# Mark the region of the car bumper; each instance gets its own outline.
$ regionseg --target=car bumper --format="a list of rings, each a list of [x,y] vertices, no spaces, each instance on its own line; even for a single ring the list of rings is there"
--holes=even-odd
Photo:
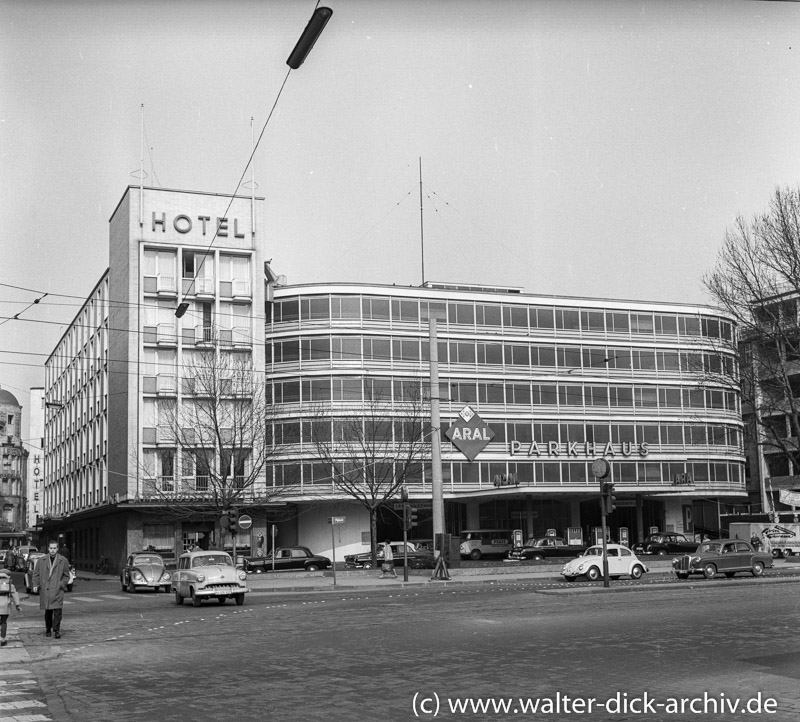
[[[195,588],[195,596],[200,597],[207,597],[230,596],[246,593],[250,590],[245,587],[240,587],[233,585],[220,585],[220,586],[209,588]]]

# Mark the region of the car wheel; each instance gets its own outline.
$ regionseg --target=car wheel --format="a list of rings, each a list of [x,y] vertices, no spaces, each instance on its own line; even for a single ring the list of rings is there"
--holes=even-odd
[[[777,559],[781,557],[781,550],[779,549],[773,549],[771,552],[772,557]]]
[[[594,566],[589,568],[585,574],[587,579],[590,581],[597,581],[602,576],[600,570]]]
[[[163,589],[165,593],[169,593],[170,591],[170,587],[169,585],[165,585],[163,588]]]
[[[690,574],[686,573],[676,572],[676,575],[679,580],[683,580],[684,581],[688,579],[689,575]]]
[[[226,603],[227,597],[218,597],[217,599],[219,604],[222,605],[223,605]]]
[[[362,566],[363,569],[372,569],[372,563],[370,562],[365,562]]]
[[[318,565],[314,564],[311,564],[306,567],[307,572],[308,571],[318,571],[319,569]]]
[[[639,565],[635,565],[631,571],[631,577],[634,579],[640,579],[644,573],[644,569]]]
[[[67,585],[67,592],[72,592],[73,584],[72,585],[71,583]]]
[[[199,607],[201,604],[201,599],[195,594],[195,590],[191,588],[190,592],[192,604],[195,607]]]
[[[788,548],[783,550],[783,553],[784,557],[788,558],[792,556],[794,552],[793,551],[792,549]]]
[[[757,561],[753,563],[752,569],[752,573],[754,577],[759,577],[763,575],[764,571],[764,565],[761,561]]]
[[[735,572],[725,572],[725,577],[728,578],[733,578],[735,574]]]
[[[564,577],[567,582],[574,582],[576,579],[576,577],[572,576],[566,576]]]
[[[474,560],[479,560],[481,557],[481,551],[477,549],[474,549],[470,554],[470,558]]]
[[[242,606],[244,603],[245,596],[243,593],[239,594],[234,595],[235,602],[237,606]]]
[[[717,569],[715,565],[711,563],[705,565],[703,569],[703,573],[706,579],[713,579],[717,573]]]
[[[542,561],[544,560],[544,556],[540,554],[536,554],[531,558],[535,561]]]
[[[667,551],[664,549],[660,549],[658,552],[658,556],[662,556],[662,557],[667,555]]]
[[[125,584],[124,577],[120,577],[121,591],[123,592],[127,592],[127,585]]]
[[[174,589],[174,594],[176,605],[183,605],[184,599],[184,598],[179,592],[177,589]]]

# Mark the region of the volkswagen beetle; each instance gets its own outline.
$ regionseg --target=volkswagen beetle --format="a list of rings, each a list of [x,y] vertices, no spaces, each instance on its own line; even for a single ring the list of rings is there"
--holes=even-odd
[[[596,545],[591,547],[581,556],[566,563],[561,570],[561,574],[567,581],[572,582],[579,576],[585,576],[588,581],[595,581],[603,577],[603,545]],[[632,553],[627,547],[617,544],[607,544],[607,552],[609,576],[614,579],[624,576],[629,576],[633,579],[639,579],[644,573],[649,571],[647,566]]]
[[[159,554],[147,551],[132,553],[127,559],[126,564],[121,573],[120,578],[122,591],[133,592],[143,588],[152,589],[157,593],[161,587],[166,592],[170,592],[171,575],[165,568],[164,560]]]

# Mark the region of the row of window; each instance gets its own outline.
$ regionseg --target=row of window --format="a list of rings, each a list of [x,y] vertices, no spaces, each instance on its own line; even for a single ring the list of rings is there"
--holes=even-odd
[[[670,372],[734,374],[735,362],[732,356],[708,352],[597,346],[564,346],[470,341],[439,341],[438,346],[438,361],[443,364],[457,364],[503,366],[516,370],[533,367],[556,368],[572,371],[582,369],[597,373],[605,370]],[[282,339],[266,346],[267,362],[281,363],[318,362],[426,362],[430,360],[429,345],[426,339],[402,337],[349,335]]]
[[[590,422],[559,422],[555,420],[539,421],[493,421],[488,424],[494,434],[492,444],[514,444],[514,453],[526,454],[534,441],[543,448],[543,454],[550,443],[566,444],[577,442],[582,454],[586,444],[591,444],[594,451],[601,451],[606,443],[635,445],[648,444],[652,452],[660,445],[697,446],[709,445],[741,448],[742,435],[739,428],[732,425],[710,424],[626,424]],[[316,420],[291,419],[268,425],[269,442],[278,445],[305,445],[312,449],[321,442],[371,439],[389,444],[416,443],[428,438],[429,424],[407,419],[365,419],[361,417],[336,417]],[[442,426],[447,429],[455,419],[443,419]]]
[[[278,299],[268,310],[267,322],[286,323],[301,321],[320,321],[385,322],[390,321],[410,323],[426,322],[431,318],[437,318],[451,325],[513,329],[518,332],[533,329],[579,331],[598,333],[622,333],[675,336],[721,338],[727,341],[732,341],[732,324],[720,318],[638,311],[622,311],[459,301],[437,301],[379,296],[336,294]]]
[[[560,485],[587,486],[593,488],[597,486],[597,480],[592,474],[590,462],[576,461],[522,461],[518,462],[484,462],[478,463],[452,462],[443,464],[443,481],[448,488],[455,488],[461,485],[497,486]],[[712,459],[698,459],[684,462],[613,461],[609,481],[622,485],[661,485],[678,489],[686,483],[701,486],[723,485],[735,488],[743,485],[743,465]],[[331,465],[323,462],[296,462],[276,465],[267,469],[267,485],[285,486],[306,485],[333,486],[334,470]],[[406,477],[407,484],[429,484],[432,478],[430,467],[420,468]]]
[[[536,406],[589,407],[594,409],[625,408],[641,408],[697,411],[702,409],[736,411],[738,398],[735,392],[712,388],[599,384],[547,384],[498,380],[497,382],[457,381],[439,384],[439,400],[443,402],[531,407]],[[428,395],[423,381],[411,379],[323,376],[303,379],[298,378],[276,381],[269,387],[275,404],[312,403],[332,401],[362,402],[376,404],[403,403]]]

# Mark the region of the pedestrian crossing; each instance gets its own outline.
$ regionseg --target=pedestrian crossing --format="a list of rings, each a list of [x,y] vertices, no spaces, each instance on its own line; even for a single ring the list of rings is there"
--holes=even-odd
[[[42,692],[33,672],[29,669],[4,667],[0,664],[0,722],[50,722],[52,719]],[[0,650],[0,660],[2,660],[2,650]]]
[[[76,595],[74,593],[64,596],[64,605],[89,603],[88,604],[100,603],[104,601],[126,601],[130,602],[142,598],[142,599],[152,597],[164,600],[169,598],[165,595],[132,595],[112,594],[108,593],[89,596],[87,595]],[[21,599],[20,606],[35,607],[39,607],[39,598],[35,594]],[[2,722],[2,718],[0,716],[0,722]]]

